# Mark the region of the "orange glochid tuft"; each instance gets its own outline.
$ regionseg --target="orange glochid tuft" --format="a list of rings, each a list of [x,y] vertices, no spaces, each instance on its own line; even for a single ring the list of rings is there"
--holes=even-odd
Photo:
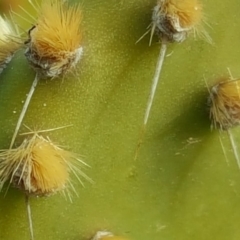
[[[214,127],[223,130],[227,130],[231,128],[240,124],[240,79],[235,79],[227,78],[224,80],[222,80],[210,88],[210,95],[208,100],[210,108],[210,118]]]
[[[83,52],[82,43],[82,27],[81,29],[82,15],[80,5],[73,5],[71,6],[63,1],[59,0],[43,0],[41,4],[38,8],[38,16],[33,28],[29,32],[29,39],[27,42],[28,47],[25,54],[30,63],[37,72],[44,77],[56,77],[65,73],[77,64],[81,57]]]
[[[202,4],[197,0],[158,0],[157,5],[154,7],[152,15],[151,32],[151,39],[154,32],[156,32],[160,37],[160,38],[170,42],[181,42],[185,40],[188,34],[192,31],[205,38],[211,42],[211,39],[203,27],[202,23],[204,18],[202,10]]]
[[[82,164],[86,165],[84,162],[77,158],[74,154],[59,147],[49,140],[35,133],[32,137],[25,139],[20,146],[14,149],[2,150],[0,153],[0,179],[1,187],[7,180],[14,184],[14,186],[21,189],[27,193],[39,196],[49,195],[62,190],[68,190],[69,185],[75,191],[70,179],[70,173],[73,172],[76,177],[81,181],[77,175],[83,176],[84,178],[88,178],[80,169],[77,165]]]
[[[11,24],[9,20],[2,18],[0,15],[0,74],[3,70],[11,60],[15,52],[22,46],[22,41],[21,43],[20,37],[17,31],[14,29],[13,24]]]
[[[91,240],[127,240],[127,238],[120,236],[116,236],[112,233],[108,231],[104,230],[105,231],[98,231]]]

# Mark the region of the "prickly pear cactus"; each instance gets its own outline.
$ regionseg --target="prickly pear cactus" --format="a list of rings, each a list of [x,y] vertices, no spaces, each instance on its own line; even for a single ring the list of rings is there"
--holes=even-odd
[[[240,203],[240,172],[234,159],[228,138],[221,134],[225,155],[219,140],[219,132],[211,131],[208,115],[207,98],[208,94],[204,79],[211,84],[215,79],[228,74],[227,67],[236,78],[240,75],[239,62],[240,20],[238,16],[239,2],[235,0],[227,2],[202,1],[209,26],[207,30],[213,40],[212,45],[192,37],[180,44],[173,44],[169,46],[143,143],[139,152],[138,158],[134,160],[141,125],[160,46],[155,37],[151,47],[147,46],[149,39],[145,38],[137,44],[134,44],[145,31],[150,22],[152,9],[156,4],[155,0],[147,1],[129,0],[114,1],[91,0],[82,2],[84,35],[83,44],[83,55],[76,72],[68,75],[63,79],[41,80],[35,92],[23,123],[34,129],[47,129],[71,124],[74,126],[47,133],[52,140],[80,154],[91,167],[86,173],[94,180],[94,184],[85,181],[85,189],[79,183],[75,186],[80,197],[74,197],[72,204],[59,194],[45,198],[31,198],[31,204],[35,239],[61,240],[70,239],[89,239],[98,230],[105,229],[133,240],[159,239],[206,240],[216,239],[220,240],[239,239]],[[20,50],[0,76],[0,149],[8,148],[20,112],[35,75],[24,56],[24,50]],[[28,225],[24,195],[16,189],[10,188],[5,197],[6,187],[0,195],[0,239],[9,240],[29,239]],[[240,130],[235,128],[233,132],[238,143]],[[21,142],[22,137],[18,136],[16,143]],[[20,132],[27,130],[22,127]]]

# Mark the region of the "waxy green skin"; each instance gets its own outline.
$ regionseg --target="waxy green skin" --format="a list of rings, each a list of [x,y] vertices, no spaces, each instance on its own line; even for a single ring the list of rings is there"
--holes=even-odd
[[[211,132],[207,106],[207,91],[204,76],[211,85],[218,77],[227,75],[228,66],[234,77],[240,76],[239,60],[240,52],[239,44],[240,38],[238,10],[239,4],[238,0],[227,2],[203,1],[205,12],[212,28],[207,29],[213,40],[213,46],[202,40],[188,38],[184,43],[168,45],[168,54],[173,53],[166,58],[143,144],[140,150],[138,159],[133,161],[152,79],[160,46],[155,39],[151,47],[148,47],[148,37],[135,45],[136,40],[145,32],[151,18],[151,9],[155,6],[155,1],[122,0],[116,1],[89,0],[82,3],[84,18],[84,53],[76,73],[70,74],[63,79],[42,80],[36,89],[24,122],[27,126],[37,129],[45,129],[72,124],[74,126],[47,134],[52,140],[82,155],[83,160],[92,166],[84,171],[94,180],[95,184],[85,183],[85,189],[77,181],[75,185],[79,195],[71,203],[59,195],[46,198],[30,198],[36,239],[60,240],[87,239],[100,229],[106,229],[120,235],[125,235],[134,240],[175,240],[209,240],[216,239],[221,240],[238,239],[240,235],[239,223],[240,219],[240,172],[234,159],[227,137],[222,138],[229,161],[228,165],[222,151],[217,130]],[[35,75],[24,57],[24,51],[19,51],[0,77],[0,148],[8,148],[22,106]],[[10,188],[6,196],[4,190],[0,196],[0,239],[9,240],[22,240],[29,239],[28,225],[24,200],[24,194],[15,189]],[[240,129],[236,128],[232,130],[236,140],[236,144],[240,142]],[[16,144],[22,142],[22,137],[18,137]],[[23,127],[20,132],[27,132]]]

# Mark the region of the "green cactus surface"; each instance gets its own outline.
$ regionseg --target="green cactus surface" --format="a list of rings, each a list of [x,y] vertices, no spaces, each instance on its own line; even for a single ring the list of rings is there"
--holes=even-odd
[[[124,0],[118,1],[89,0],[81,2],[83,11],[83,42],[84,54],[75,71],[60,79],[41,79],[35,91],[23,123],[32,129],[41,130],[73,124],[72,127],[45,133],[54,142],[80,155],[82,159],[92,167],[83,170],[94,182],[93,184],[83,180],[85,188],[75,180],[75,187],[80,197],[74,196],[72,203],[60,194],[43,198],[30,197],[35,240],[88,240],[98,230],[105,229],[133,240],[236,240],[240,238],[240,172],[233,154],[227,135],[216,130],[211,130],[207,102],[208,93],[204,79],[211,85],[217,78],[229,75],[227,67],[235,78],[240,76],[240,35],[239,0],[225,1],[204,0],[203,4],[207,22],[206,29],[213,40],[213,45],[192,36],[180,44],[169,44],[160,79],[143,142],[136,160],[134,158],[149,93],[161,44],[155,36],[152,45],[148,47],[149,35],[137,44],[134,44],[144,33],[151,20],[151,12],[156,0]],[[35,76],[25,57],[23,49],[16,53],[12,61],[0,76],[0,149],[8,148],[22,107]],[[8,190],[6,185],[0,195],[0,240],[25,240],[30,239],[24,194],[11,186]],[[236,128],[232,130],[237,145],[240,141],[240,129]],[[21,144],[23,137],[18,135],[15,145]],[[218,137],[221,137],[227,158],[225,157]],[[22,126],[19,133],[28,132],[26,128]]]

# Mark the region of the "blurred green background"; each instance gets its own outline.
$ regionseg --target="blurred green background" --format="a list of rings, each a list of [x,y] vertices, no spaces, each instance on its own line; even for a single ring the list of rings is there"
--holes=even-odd
[[[94,180],[96,184],[85,183],[85,188],[75,182],[79,197],[74,197],[72,204],[59,194],[48,198],[31,198],[32,214],[36,240],[83,240],[87,239],[100,229],[107,229],[117,234],[126,236],[133,240],[213,240],[238,240],[240,236],[240,174],[227,138],[221,134],[228,159],[224,157],[217,131],[211,131],[208,117],[207,100],[208,95],[204,81],[204,76],[210,84],[220,77],[228,74],[227,67],[229,67],[234,77],[240,76],[239,59],[240,23],[239,12],[240,2],[236,0],[227,2],[203,1],[206,17],[210,27],[206,27],[213,40],[213,45],[192,37],[180,44],[169,45],[168,53],[173,53],[165,59],[161,79],[151,113],[144,141],[138,159],[133,161],[152,79],[160,47],[155,38],[152,46],[148,47],[148,37],[144,38],[139,44],[135,45],[136,40],[145,32],[151,18],[151,11],[155,4],[154,0],[124,0],[118,1],[89,0],[79,1],[83,8],[84,55],[75,74],[71,74],[62,80],[42,80],[36,89],[24,122],[27,126],[37,129],[45,129],[73,124],[73,127],[51,132],[47,134],[52,140],[81,155],[84,160],[92,167],[84,171]],[[0,76],[0,148],[8,148],[21,109],[34,77],[34,73],[27,63],[22,50],[17,53],[8,67]],[[5,189],[0,196],[0,239],[9,240],[22,240],[29,239],[28,224],[23,193],[11,188],[4,197]],[[22,12],[18,7],[18,2],[30,10],[28,2],[24,1],[13,1],[15,11]],[[238,128],[233,130],[237,145],[240,141]],[[1,12],[10,1],[1,1]],[[19,19],[27,29],[30,25]],[[18,137],[17,142],[21,142],[22,138]],[[21,132],[27,131],[22,127]]]

